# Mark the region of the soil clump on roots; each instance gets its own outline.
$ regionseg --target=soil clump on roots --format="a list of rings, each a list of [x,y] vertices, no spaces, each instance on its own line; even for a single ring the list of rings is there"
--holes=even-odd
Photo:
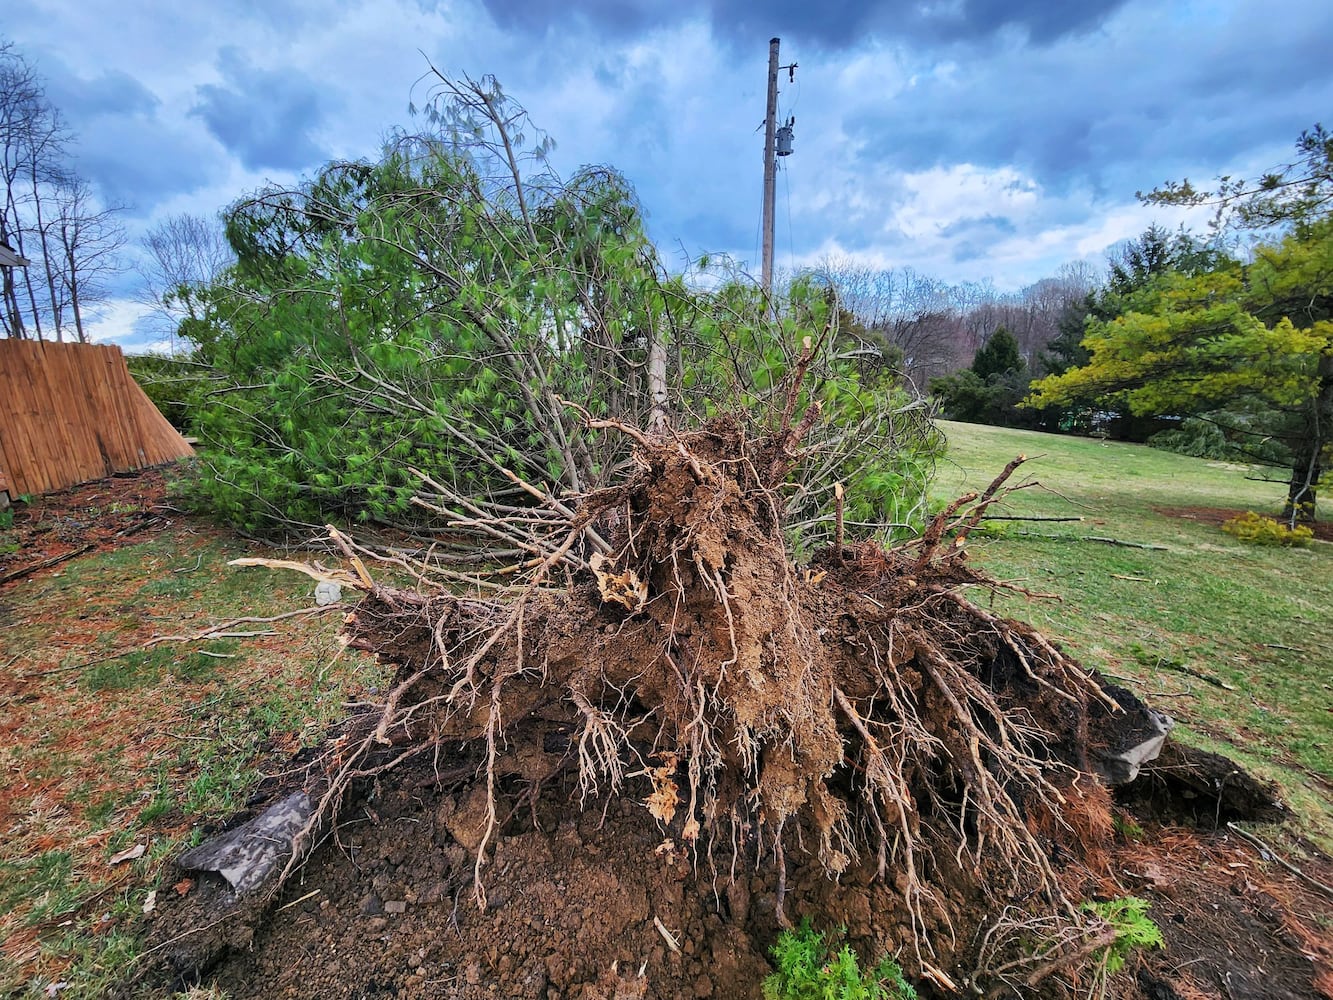
[[[955,501],[910,545],[834,544],[798,568],[785,549],[780,496],[802,428],[753,439],[725,419],[695,433],[638,441],[635,473],[622,485],[581,497],[559,546],[533,563],[531,585],[506,600],[486,600],[378,586],[353,557],[364,598],[346,622],[347,639],[398,668],[384,704],[358,714],[305,771],[303,821],[284,865],[227,920],[229,894],[221,881],[181,902],[157,932],[157,953],[188,978],[231,950],[219,981],[242,997],[256,980],[277,995],[332,996],[597,997],[758,996],[766,948],[779,928],[809,915],[821,926],[843,926],[864,957],[893,952],[925,995],[1068,995],[1089,983],[1088,960],[1108,943],[1108,928],[1078,901],[1125,893],[1115,881],[1112,785],[1129,782],[1156,751],[1170,722],[1088,672],[1031,627],[997,617],[968,599],[969,588],[994,586],[967,566],[963,543],[1019,460],[982,493]],[[190,906],[203,932],[178,934]]]

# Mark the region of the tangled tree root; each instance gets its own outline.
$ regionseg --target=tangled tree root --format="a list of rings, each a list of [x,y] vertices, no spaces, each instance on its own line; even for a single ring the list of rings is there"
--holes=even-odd
[[[427,753],[443,772],[474,772],[486,803],[475,850],[475,896],[484,904],[488,849],[504,819],[497,787],[525,782],[533,804],[544,782],[574,771],[581,803],[632,794],[706,866],[721,844],[730,856],[776,866],[779,923],[790,866],[816,865],[835,880],[859,865],[894,890],[905,916],[903,946],[909,971],[947,988],[1002,982],[1032,986],[1075,963],[1104,930],[1071,902],[1073,882],[1095,868],[1112,827],[1101,756],[1113,751],[1115,719],[1147,711],[1126,692],[1104,688],[1047,639],[1025,625],[999,618],[968,600],[965,587],[993,585],[967,567],[962,543],[1020,460],[1011,464],[984,494],[961,498],[939,515],[920,539],[903,547],[839,543],[798,569],[785,552],[777,496],[801,428],[754,440],[724,419],[690,435],[639,441],[636,472],[624,485],[583,497],[570,520],[564,553],[593,529],[603,548],[588,559],[594,574],[559,592],[540,586],[557,557],[544,559],[533,584],[513,599],[486,601],[379,586],[356,564],[363,600],[346,622],[347,640],[399,668],[383,707],[348,730],[321,759],[314,817],[298,839],[289,872],[355,783]],[[1045,945],[1031,947],[1033,927]]]

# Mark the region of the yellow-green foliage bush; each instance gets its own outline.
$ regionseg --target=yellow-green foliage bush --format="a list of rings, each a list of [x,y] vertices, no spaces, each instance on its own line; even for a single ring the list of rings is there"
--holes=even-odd
[[[1243,541],[1256,545],[1308,546],[1313,536],[1313,530],[1307,526],[1301,525],[1290,527],[1271,518],[1265,517],[1252,511],[1227,520],[1222,526],[1223,531]]]

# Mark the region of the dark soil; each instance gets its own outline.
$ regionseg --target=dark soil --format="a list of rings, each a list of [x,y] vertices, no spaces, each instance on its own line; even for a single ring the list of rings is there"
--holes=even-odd
[[[1119,877],[1126,890],[1152,901],[1151,916],[1162,930],[1166,948],[1146,957],[1136,976],[1138,985],[1149,1000],[1161,997],[1275,1000],[1333,997],[1333,936],[1327,927],[1333,901],[1293,874],[1263,859],[1256,849],[1231,832],[1213,833],[1147,824],[1139,841],[1124,846],[1118,854]],[[1326,857],[1305,864],[1302,871],[1328,885],[1333,868]],[[1169,985],[1175,992],[1163,992],[1154,982]]]
[[[113,549],[132,542],[143,532],[164,526],[168,519],[180,514],[167,501],[167,484],[172,472],[169,466],[90,482],[12,505],[13,526],[0,531],[0,586],[58,565],[63,560],[88,553]]]
[[[1137,815],[1161,822],[1204,829],[1217,829],[1232,821],[1279,821],[1285,817],[1285,811],[1273,788],[1255,779],[1224,756],[1170,741],[1156,759],[1146,766],[1138,779],[1115,792],[1117,801],[1133,809]]]
[[[337,835],[341,845],[324,849],[284,898],[306,900],[275,913],[247,951],[239,952],[216,971],[217,982],[237,997],[603,997],[754,996],[768,968],[762,948],[776,933],[772,876],[742,872],[735,886],[700,884],[697,862],[670,841],[642,805],[624,800],[582,813],[567,802],[573,788],[553,789],[536,806],[537,826],[526,804],[511,818],[494,852],[485,910],[472,898],[472,855],[456,835],[473,842],[484,814],[484,790],[475,786],[452,794],[403,787],[432,777],[420,766],[388,782],[378,795],[349,812]],[[178,906],[160,917],[178,927],[184,915]],[[672,951],[653,918],[671,933],[679,948]],[[209,887],[201,886],[200,909],[208,909]]]
[[[1233,518],[1243,515],[1246,511],[1233,509],[1202,507],[1161,507],[1153,509],[1158,513],[1167,516],[1191,520],[1216,526],[1220,529],[1225,522]],[[1326,542],[1333,542],[1333,521],[1323,519],[1307,526],[1313,530],[1316,539]]]
[[[348,810],[333,842],[320,850],[268,918],[235,919],[210,927],[226,894],[219,884],[202,882],[185,897],[167,899],[150,919],[156,940],[204,927],[164,949],[194,976],[199,958],[229,942],[225,960],[206,974],[236,997],[403,998],[604,998],[759,997],[768,948],[777,936],[772,865],[711,874],[707,859],[683,853],[642,805],[625,800],[580,811],[573,786],[548,788],[533,810],[520,802],[504,828],[488,876],[488,905],[481,911],[471,895],[472,857],[464,843],[475,838],[483,809],[479,786],[439,791],[428,766],[417,765],[384,781],[377,793]],[[1147,822],[1142,833],[1113,846],[1108,882],[1087,886],[1091,899],[1132,893],[1148,899],[1168,946],[1132,961],[1110,995],[1131,998],[1299,1000],[1333,995],[1333,940],[1317,929],[1329,914],[1328,901],[1295,876],[1267,862],[1236,836]],[[871,866],[852,869],[838,882],[812,874],[791,887],[787,903],[794,914],[813,914],[819,927],[846,927],[849,940],[865,959],[902,930],[888,924],[898,905],[892,886],[877,883]],[[1324,861],[1306,871],[1328,882],[1333,868]],[[672,935],[680,951],[670,949],[656,921]],[[923,997],[951,995],[924,984]]]

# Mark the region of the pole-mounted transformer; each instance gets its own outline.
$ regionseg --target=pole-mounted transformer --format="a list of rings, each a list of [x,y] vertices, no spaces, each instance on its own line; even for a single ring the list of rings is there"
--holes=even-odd
[[[762,224],[762,257],[761,286],[766,297],[771,296],[773,265],[776,182],[776,157],[792,155],[794,134],[794,115],[783,125],[777,128],[777,86],[779,69],[787,69],[790,81],[794,81],[796,62],[781,68],[778,63],[780,38],[775,37],[770,40],[768,71],[767,104],[765,123],[764,182]]]

